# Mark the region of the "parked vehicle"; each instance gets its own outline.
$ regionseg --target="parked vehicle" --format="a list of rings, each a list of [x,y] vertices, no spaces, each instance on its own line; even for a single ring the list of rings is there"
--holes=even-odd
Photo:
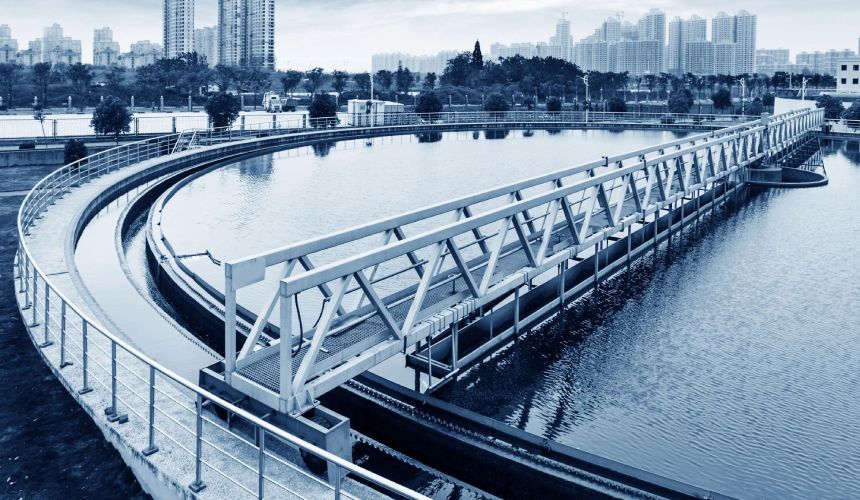
[[[277,93],[273,92],[266,92],[263,97],[263,101],[262,104],[265,111],[272,113],[277,113],[283,111],[284,104],[281,98]]]

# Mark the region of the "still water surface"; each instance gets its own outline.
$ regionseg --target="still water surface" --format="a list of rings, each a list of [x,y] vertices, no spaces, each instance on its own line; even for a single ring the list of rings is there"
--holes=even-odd
[[[832,182],[825,188],[756,194],[736,212],[685,233],[655,259],[650,257],[571,308],[563,321],[549,322],[521,343],[474,371],[442,395],[464,406],[542,436],[669,477],[743,498],[848,498],[860,491],[860,269],[855,247],[860,239],[860,158],[854,145],[837,144],[824,158]],[[537,133],[530,138],[514,132],[505,140],[472,139],[472,134],[446,134],[444,141],[428,144],[400,137],[370,148],[359,142],[340,144],[323,156],[286,152],[225,167],[192,182],[168,204],[163,229],[180,254],[208,249],[223,260],[314,236],[522,178],[674,138],[674,134],[630,131],[622,133],[596,132]],[[195,270],[217,284],[221,270],[203,260],[192,263]]]

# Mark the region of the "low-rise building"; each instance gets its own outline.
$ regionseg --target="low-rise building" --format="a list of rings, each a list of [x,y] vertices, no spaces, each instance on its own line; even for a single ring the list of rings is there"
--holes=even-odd
[[[837,84],[837,92],[860,93],[860,57],[853,57],[839,60],[837,66],[837,74],[836,78]]]

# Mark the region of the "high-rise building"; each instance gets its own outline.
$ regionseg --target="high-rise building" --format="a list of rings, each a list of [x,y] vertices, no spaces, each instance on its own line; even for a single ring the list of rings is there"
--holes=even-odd
[[[685,43],[685,60],[684,67],[685,73],[691,73],[698,76],[709,75],[714,74],[714,50],[715,44],[706,40],[699,40]]]
[[[714,52],[715,73],[729,75],[752,74],[756,72],[756,60],[755,56],[757,27],[757,16],[741,10],[734,16],[730,16],[724,12],[720,12],[712,21],[712,40],[715,45]],[[734,54],[728,54],[731,50]]]
[[[534,43],[526,42],[519,42],[508,45],[497,43],[493,43],[490,48],[490,56],[491,60],[496,60],[500,58],[505,58],[517,56],[520,56],[527,59],[534,57],[536,53],[536,48]]]
[[[666,57],[666,71],[669,73],[679,74],[684,72],[684,59],[683,48],[685,43],[684,36],[684,22],[681,18],[676,16],[668,24],[668,37]]]
[[[194,0],[164,0],[163,7],[163,43],[164,57],[173,58],[185,53],[192,52],[194,48]]]
[[[33,60],[37,62],[45,62],[53,64],[65,64],[69,65],[81,62],[82,49],[80,40],[75,40],[69,37],[64,36],[63,29],[59,24],[55,23],[48,27],[44,28],[42,37],[30,43],[28,53],[24,55],[27,63]]]
[[[658,74],[664,71],[664,60],[666,33],[665,15],[661,10],[652,9],[636,25],[626,22],[622,23],[617,17],[607,18],[593,34],[580,40],[573,48],[574,61],[584,71],[617,72],[627,72],[633,75]]]
[[[113,41],[113,31],[108,27],[97,29],[94,30],[93,47],[93,66],[108,66],[117,64],[120,54],[120,47],[118,42]]]
[[[459,52],[447,50],[433,55],[414,55],[403,53],[393,53],[373,54],[371,67],[373,74],[381,70],[396,71],[399,64],[413,72],[424,74],[431,72],[441,74],[444,70],[449,60],[457,56]],[[494,43],[496,54],[490,57],[513,57],[515,48],[525,44],[513,44],[509,47]],[[492,54],[494,49],[490,48]],[[535,49],[532,45],[531,50]]]
[[[799,71],[807,71],[813,73],[832,75],[836,75],[839,60],[853,57],[857,55],[852,51],[848,49],[837,50],[832,49],[825,52],[802,52],[796,55],[796,65]]]
[[[121,54],[118,62],[120,66],[129,69],[134,69],[153,64],[159,59],[163,57],[164,49],[160,44],[154,43],[148,40],[144,40],[131,44],[129,53]]]
[[[570,22],[564,15],[557,21],[555,35],[550,38],[549,46],[553,56],[564,60],[571,61],[573,57],[572,49],[573,47],[573,39],[570,33]]]
[[[221,64],[232,66],[275,69],[275,0],[219,0],[218,13],[218,59]]]
[[[744,10],[740,10],[735,17],[735,42],[736,46],[735,65],[735,74],[746,74],[751,75],[756,73],[756,61],[755,57],[756,47],[757,23],[757,16],[749,13]]]
[[[658,9],[651,9],[638,23],[638,41],[640,45],[638,49],[639,54],[637,67],[619,68],[619,71],[629,71],[634,74],[658,74],[664,71],[664,54],[666,39],[666,17],[664,12]]]
[[[7,63],[16,62],[18,53],[18,41],[12,38],[11,28],[7,25],[0,25],[0,64]]]
[[[194,50],[200,55],[206,57],[207,63],[210,67],[217,65],[219,60],[219,45],[218,30],[217,26],[195,29],[194,42]]]

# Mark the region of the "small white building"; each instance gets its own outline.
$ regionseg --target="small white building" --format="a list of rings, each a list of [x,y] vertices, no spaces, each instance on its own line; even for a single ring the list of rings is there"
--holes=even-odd
[[[398,114],[403,114],[405,110],[404,104],[394,102],[378,100],[358,99],[353,99],[348,101],[347,110],[347,123],[351,126],[372,126],[398,123]]]
[[[840,59],[837,64],[837,74],[836,78],[837,86],[837,92],[842,93],[860,93],[860,57]]]

